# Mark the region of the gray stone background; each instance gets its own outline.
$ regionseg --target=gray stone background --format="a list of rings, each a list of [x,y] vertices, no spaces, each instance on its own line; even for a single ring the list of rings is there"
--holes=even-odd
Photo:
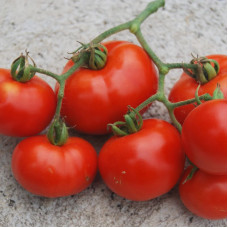
[[[74,196],[55,199],[48,199],[35,196],[22,189],[12,176],[10,166],[12,151],[21,138],[16,138],[0,136],[0,226],[7,226],[226,226],[226,220],[211,221],[197,217],[187,210],[180,201],[176,187],[167,194],[147,202],[134,202],[126,200],[112,193],[104,184],[98,175],[93,184],[87,189],[79,194]],[[0,68],[10,68],[11,62],[27,48],[39,67],[55,72],[60,74],[67,60],[62,57],[69,57],[68,53],[79,47],[77,41],[88,42],[103,31],[109,28],[132,19],[145,8],[149,0],[139,0],[135,1],[127,0],[44,0],[0,0]],[[191,60],[191,54],[207,55],[217,53],[226,54],[227,48],[226,44],[227,38],[227,2],[223,0],[167,0],[165,8],[160,10],[145,21],[142,28],[145,38],[160,58],[166,62],[179,62]],[[169,121],[168,114],[163,106],[155,102],[146,114],[144,118],[153,117],[161,118]],[[180,70],[172,70],[166,78],[166,90],[167,94],[174,83],[178,78],[181,72]],[[117,39],[126,40],[137,43],[135,37],[128,32],[124,31],[107,39]],[[87,139],[99,150],[107,138],[81,136]],[[40,76],[53,86],[55,81],[45,76]],[[71,135],[78,135],[74,131]]]

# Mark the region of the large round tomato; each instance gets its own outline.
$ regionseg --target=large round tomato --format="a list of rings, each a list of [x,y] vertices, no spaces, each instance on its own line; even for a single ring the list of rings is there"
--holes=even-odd
[[[209,173],[222,175],[226,174],[227,168],[227,101],[222,99],[220,100],[214,100],[208,101],[200,105],[191,112],[190,112],[185,121],[183,125],[182,132],[182,137],[183,147],[186,154],[189,159],[199,168]]]
[[[207,173],[200,170],[196,171],[191,179],[186,181],[186,179],[192,169],[191,165],[186,170],[182,179],[179,186],[179,191],[181,199],[185,206],[193,213],[201,217],[208,219],[221,219],[226,218],[227,214],[227,175],[212,175]]]
[[[10,71],[5,69],[0,69],[0,134],[11,136],[16,136],[21,137],[34,135],[40,132],[46,128],[52,119],[55,112],[56,104],[56,97],[51,87],[44,81],[36,76],[33,77],[30,81],[22,83],[14,80],[11,76]]]
[[[92,182],[95,176],[97,169],[97,154],[93,147],[85,140],[75,137],[70,137],[63,146],[56,146],[51,144],[48,140],[46,136],[42,135],[28,138],[25,139],[18,144],[13,153],[12,160],[12,170],[16,180],[28,191],[34,194],[47,197],[58,197],[72,195],[81,191],[88,187]]]
[[[177,182],[183,170],[185,158],[181,145],[181,140],[178,131],[170,124],[164,121],[156,119],[149,119],[144,121],[142,129],[136,133],[121,137],[114,136],[107,141],[100,152],[98,160],[98,165],[100,173],[104,181],[111,190],[117,194],[130,200],[141,201],[149,200],[168,192]]]
[[[199,95],[204,95],[202,94],[208,93],[213,96],[213,92],[216,88],[218,83],[219,84],[225,98],[227,97],[227,56],[223,55],[211,55],[206,57],[209,59],[213,59],[215,60],[219,63],[220,69],[218,75],[213,79],[207,83],[200,86],[199,91]],[[177,102],[193,98],[195,97],[195,92],[198,86],[199,85],[197,81],[185,73],[184,72],[171,90],[169,96],[169,100],[172,102]],[[174,112],[175,116],[180,123],[183,124],[184,120],[191,110],[193,110],[195,106],[193,104],[189,104],[189,105],[182,106],[175,109]]]
[[[67,79],[61,113],[69,125],[81,132],[92,134],[103,134],[107,133],[107,124],[120,120],[127,111],[127,106],[131,104],[132,108],[137,106],[147,98],[155,93],[157,89],[157,73],[154,65],[144,50],[140,47],[131,43],[122,41],[114,41],[110,42],[104,43],[108,50],[108,59],[104,68],[100,70],[92,70],[84,68],[81,68],[76,71]],[[69,68],[73,66],[73,62],[69,61],[65,67],[63,73],[70,69]]]

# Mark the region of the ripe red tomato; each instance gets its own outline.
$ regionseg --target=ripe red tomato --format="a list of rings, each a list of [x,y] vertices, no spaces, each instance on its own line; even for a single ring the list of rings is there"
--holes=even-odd
[[[78,131],[91,134],[107,134],[107,124],[115,122],[123,118],[123,116],[127,111],[127,106],[131,104],[132,108],[137,106],[150,96],[156,92],[157,88],[157,73],[154,65],[144,50],[140,47],[131,43],[122,41],[114,41],[110,42],[104,43],[108,50],[108,59],[104,68],[100,70],[92,70],[84,68],[81,68],[76,71],[67,79],[61,113],[68,125],[72,126]],[[70,60],[65,67],[63,72],[65,72],[74,65]]]
[[[97,168],[97,154],[93,147],[85,140],[75,137],[70,137],[63,146],[56,146],[50,143],[45,135],[41,135],[27,138],[20,142],[14,150],[12,158],[12,169],[15,179],[28,191],[34,194],[47,197],[59,197],[71,195],[81,192],[91,184],[96,174]]]
[[[36,76],[33,77],[30,81],[23,83],[16,81],[11,77],[10,70],[0,69],[0,134],[11,136],[16,136],[21,137],[34,135],[40,132],[46,128],[52,119],[55,112],[56,106],[56,97],[51,87],[44,81]]]
[[[136,133],[121,137],[114,136],[107,141],[101,150],[98,159],[98,165],[100,173],[104,181],[111,190],[117,194],[130,200],[141,201],[149,200],[166,193],[176,184],[183,170],[184,166],[185,157],[182,150],[180,136],[177,130],[170,124],[164,121],[156,119],[149,119],[144,121],[142,129]]]
[[[185,121],[183,125],[182,132],[182,141],[184,150],[188,158],[199,168],[209,173],[214,174],[225,175],[227,170],[227,101],[222,99],[218,100],[214,100],[208,101],[200,105],[191,112],[190,112]]]
[[[226,218],[227,214],[227,175],[212,175],[202,171],[198,169],[191,179],[185,182],[186,177],[188,176],[193,166],[189,166],[185,172],[179,186],[179,191],[181,199],[185,206],[193,213],[201,217],[208,219],[221,219]]]
[[[202,94],[208,93],[213,96],[213,92],[216,88],[218,83],[219,84],[225,98],[227,97],[227,56],[223,55],[211,55],[206,57],[208,57],[208,59],[212,59],[216,60],[219,64],[220,68],[218,75],[213,79],[207,83],[200,86],[199,93],[199,95],[204,95]],[[169,100],[172,102],[177,102],[193,98],[195,97],[195,92],[198,86],[199,85],[197,81],[185,73],[184,72],[171,90],[169,96]],[[191,110],[193,110],[195,106],[192,104],[188,104],[190,105],[186,105],[176,108],[174,111],[175,116],[180,123],[183,124],[184,120]]]

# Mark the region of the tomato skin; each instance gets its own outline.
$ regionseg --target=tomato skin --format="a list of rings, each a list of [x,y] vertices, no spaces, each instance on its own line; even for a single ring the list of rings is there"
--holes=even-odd
[[[46,128],[52,119],[55,112],[56,106],[56,97],[54,92],[50,86],[44,81],[36,76],[35,76],[29,81],[25,83],[21,83],[16,81],[11,77],[10,70],[4,69],[0,69],[0,134],[5,134],[3,135],[22,137],[34,135],[40,132]]]
[[[197,170],[194,174],[192,178],[184,183],[185,180],[192,168],[190,165],[186,170],[183,176],[179,186],[179,191],[181,199],[184,204],[190,211],[198,216],[202,217],[206,219],[222,219],[227,217],[227,175],[212,175],[207,173],[200,170]]]
[[[166,193],[176,184],[183,170],[184,166],[185,157],[182,150],[180,136],[177,130],[170,124],[164,121],[156,119],[149,119],[144,121],[142,129],[139,132],[122,137],[114,136],[107,141],[99,153],[98,162],[99,171],[103,180],[110,189],[117,194],[128,199],[136,201],[142,201],[149,200]]]
[[[202,94],[208,93],[212,95],[217,86],[217,84],[219,84],[225,98],[227,98],[227,56],[225,55],[211,55],[206,57],[208,57],[208,59],[212,59],[216,60],[219,64],[220,68],[218,75],[213,79],[207,83],[200,86],[199,91],[199,95],[204,95]],[[172,102],[177,102],[193,98],[195,97],[195,92],[198,86],[199,85],[197,81],[185,73],[183,73],[180,78],[173,87],[170,92],[169,96],[169,100]],[[175,116],[182,125],[186,117],[195,106],[192,104],[188,104],[190,105],[186,105],[179,107],[177,107],[174,111]]]
[[[72,195],[80,192],[86,188],[92,183],[97,171],[97,154],[93,147],[86,141],[80,138],[74,137],[69,138],[67,142],[62,146],[55,146],[50,143],[45,135],[41,135],[27,138],[20,142],[14,150],[12,158],[12,171],[16,180],[28,191],[36,195],[48,197],[52,198]]]
[[[184,150],[188,158],[199,168],[206,172],[213,174],[221,175],[225,175],[227,171],[227,101],[223,99],[218,100],[214,100],[208,101],[200,105],[191,112],[190,112],[185,121],[183,125],[182,132],[182,142]]]
[[[115,122],[123,118],[123,116],[127,111],[127,106],[130,105],[135,108],[146,99],[157,91],[157,73],[153,63],[144,50],[140,47],[131,43],[122,41],[113,41],[111,42],[104,43],[108,50],[108,59],[105,67],[100,70],[93,70],[81,68],[76,71],[67,79],[61,113],[68,125],[73,127],[80,132],[91,134],[107,134],[107,124]],[[65,67],[63,73],[73,66],[73,62],[69,61]]]

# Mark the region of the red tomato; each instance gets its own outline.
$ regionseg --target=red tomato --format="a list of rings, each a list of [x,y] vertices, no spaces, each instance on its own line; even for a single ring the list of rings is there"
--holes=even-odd
[[[202,94],[208,93],[212,95],[217,86],[217,84],[220,84],[222,92],[223,92],[225,99],[227,96],[227,56],[223,55],[211,55],[206,57],[208,57],[208,59],[212,59],[216,60],[219,64],[220,68],[218,75],[213,79],[207,83],[200,86],[199,93],[199,95],[204,95]],[[195,97],[195,92],[198,86],[199,85],[197,81],[185,73],[184,72],[171,90],[169,96],[169,100],[172,102],[177,102],[193,98]],[[175,116],[180,123],[183,124],[184,120],[191,110],[193,110],[195,106],[193,104],[189,104],[189,105],[182,106],[175,109],[174,112]]]
[[[208,219],[221,219],[226,218],[227,214],[227,175],[212,175],[199,170],[196,171],[191,179],[185,182],[186,177],[188,176],[193,166],[189,166],[186,170],[182,179],[179,186],[179,191],[181,199],[185,206],[193,213],[201,217]]]
[[[63,102],[61,113],[68,125],[72,126],[78,131],[91,134],[107,134],[107,124],[115,122],[123,118],[123,116],[127,111],[127,106],[130,105],[134,108],[156,92],[157,88],[157,73],[154,65],[144,50],[140,47],[131,43],[122,41],[114,41],[105,43],[104,44],[108,50],[108,59],[104,68],[100,70],[92,70],[84,68],[80,68],[71,75],[66,82],[65,92]],[[70,60],[65,67],[63,72],[65,72],[74,65]]]
[[[47,197],[59,197],[71,195],[81,192],[91,184],[95,176],[97,169],[97,155],[93,147],[86,141],[76,137],[72,137],[62,146],[55,146],[50,143],[45,135],[29,137],[25,139],[18,144],[13,153],[12,160],[12,170],[16,180],[28,191],[34,194]]]
[[[141,201],[149,200],[166,193],[176,184],[183,170],[184,166],[185,157],[181,147],[181,142],[179,133],[172,125],[164,121],[156,119],[149,119],[144,121],[142,129],[136,133],[121,137],[114,136],[107,141],[100,152],[98,160],[98,165],[100,173],[104,181],[111,190],[117,194],[130,200]]]
[[[4,69],[0,69],[0,134],[11,136],[16,136],[21,137],[34,135],[40,132],[46,128],[52,119],[55,112],[56,106],[56,97],[51,87],[44,81],[36,76],[33,77],[30,81],[23,83],[16,81],[12,78],[9,70]]]
[[[225,175],[227,170],[227,100],[212,100],[204,103],[200,105],[191,112],[190,112],[185,121],[183,125],[182,132],[182,141],[184,150],[188,158],[199,168],[209,173],[214,174]]]

